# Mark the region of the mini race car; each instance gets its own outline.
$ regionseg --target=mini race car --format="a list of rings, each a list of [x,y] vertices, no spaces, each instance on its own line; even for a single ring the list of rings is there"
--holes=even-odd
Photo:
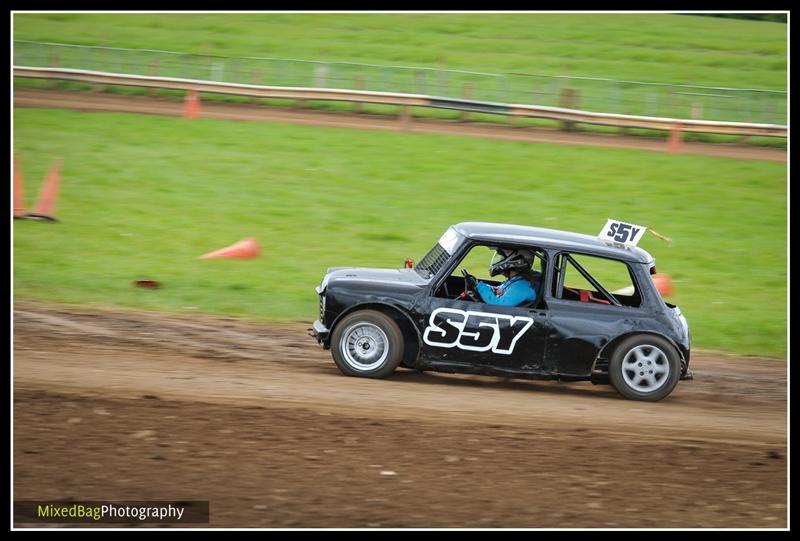
[[[680,379],[690,379],[690,331],[679,308],[664,301],[654,283],[655,259],[630,241],[641,237],[643,228],[610,220],[599,237],[556,230],[515,225],[469,222],[451,226],[414,268],[408,259],[404,269],[383,269],[337,267],[328,269],[316,291],[319,296],[319,316],[310,332],[325,349],[331,349],[334,362],[345,375],[378,378],[390,376],[398,366],[420,370],[491,375],[518,378],[610,383],[621,395],[629,399],[657,401],[670,394]],[[512,306],[485,303],[476,290],[478,279],[494,289],[501,284],[486,270],[494,255],[518,249],[533,254],[529,276],[534,276],[535,300]]]

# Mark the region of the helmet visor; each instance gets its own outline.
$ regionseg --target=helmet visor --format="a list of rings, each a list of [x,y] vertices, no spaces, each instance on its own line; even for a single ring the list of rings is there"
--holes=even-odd
[[[508,257],[508,253],[501,249],[496,249],[492,257],[489,267],[489,272],[492,277],[502,273],[505,269],[506,265],[503,263],[507,261]]]
[[[494,266],[496,265],[505,259],[506,259],[507,255],[506,253],[501,250],[497,249],[493,254],[492,259],[490,263],[490,266]]]

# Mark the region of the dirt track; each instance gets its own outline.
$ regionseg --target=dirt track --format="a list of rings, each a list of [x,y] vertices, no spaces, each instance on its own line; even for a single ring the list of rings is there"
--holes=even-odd
[[[610,387],[579,383],[508,381],[499,378],[424,374],[403,370],[387,381],[342,377],[325,352],[306,333],[307,325],[257,325],[233,319],[87,310],[17,301],[14,314],[14,499],[210,500],[212,527],[787,527],[786,362],[777,360],[696,354],[692,362],[697,379],[680,383],[670,398],[655,404],[624,401]]]
[[[505,126],[495,124],[424,119],[415,118],[408,123],[385,115],[337,113],[263,106],[203,102],[201,109],[202,117],[232,120],[260,120],[311,125],[394,131],[411,131],[419,133],[436,133],[542,143],[581,145],[618,148],[632,148],[664,153],[668,150],[666,140],[643,137],[569,132],[553,129]],[[85,111],[114,111],[179,116],[184,113],[184,106],[181,102],[142,96],[122,96],[97,92],[72,92],[16,88],[13,97],[15,107],[46,107],[67,108]],[[681,144],[681,153],[744,159],[756,159],[787,162],[787,150],[736,144],[693,143]]]

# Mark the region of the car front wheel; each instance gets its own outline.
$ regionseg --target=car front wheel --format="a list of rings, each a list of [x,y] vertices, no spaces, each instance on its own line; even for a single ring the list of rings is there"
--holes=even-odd
[[[361,310],[346,316],[334,329],[332,337],[332,354],[335,364],[345,375],[378,378],[382,378],[390,376],[402,360],[404,347],[403,335],[399,327],[389,316],[375,310]]]
[[[652,335],[634,335],[622,341],[615,349],[609,362],[609,378],[616,390],[626,398],[647,401],[658,401],[669,395],[676,385],[680,377],[680,358],[674,347],[666,339]]]

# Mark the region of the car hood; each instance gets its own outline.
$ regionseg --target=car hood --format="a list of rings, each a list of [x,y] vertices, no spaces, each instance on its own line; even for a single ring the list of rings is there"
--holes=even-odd
[[[428,284],[429,280],[423,279],[414,269],[387,269],[352,267],[333,267],[328,269],[316,292],[320,293],[333,283],[373,284],[377,286],[383,285],[390,286],[407,286],[420,287]]]

